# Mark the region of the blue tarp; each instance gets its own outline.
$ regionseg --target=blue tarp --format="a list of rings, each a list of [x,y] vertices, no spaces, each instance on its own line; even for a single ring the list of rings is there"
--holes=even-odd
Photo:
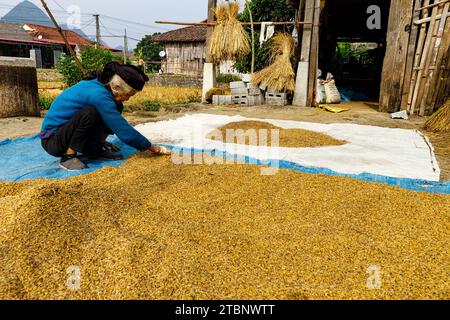
[[[13,182],[40,178],[63,179],[78,175],[90,173],[99,169],[105,166],[111,166],[116,167],[122,165],[124,161],[92,161],[88,162],[89,169],[78,172],[69,172],[64,170],[59,167],[59,159],[48,155],[41,147],[39,135],[29,138],[20,138],[12,140],[0,140],[0,182]],[[450,182],[434,182],[409,179],[403,179],[383,176],[366,173],[355,175],[338,173],[328,169],[324,168],[305,167],[292,162],[272,160],[266,161],[262,161],[249,157],[238,157],[238,161],[244,161],[249,164],[258,165],[266,165],[308,173],[315,174],[322,174],[349,177],[365,181],[374,182],[391,185],[406,189],[433,193],[446,194],[450,194]],[[202,152],[225,158],[236,158],[236,156],[219,150],[202,150],[187,148],[180,148],[167,145],[165,146],[173,149],[174,151],[179,152],[199,153]],[[121,142],[115,137],[109,140],[122,148],[122,152],[126,159],[139,151],[126,145]]]
[[[20,138],[12,140],[0,140],[0,182],[11,182],[42,178],[63,179],[78,175],[85,174],[95,171],[105,166],[112,166],[116,167],[121,165],[124,161],[110,161],[106,162],[96,161],[91,161],[88,163],[89,169],[81,172],[69,172],[59,167],[59,158],[55,158],[47,154],[42,147],[39,136],[29,137],[31,138]],[[122,152],[127,158],[139,151],[122,143],[117,139],[111,139],[115,144],[122,148]]]
[[[363,93],[356,92],[351,88],[347,88],[339,87],[338,89],[340,93],[342,102],[361,101],[366,101],[370,100],[369,96]]]

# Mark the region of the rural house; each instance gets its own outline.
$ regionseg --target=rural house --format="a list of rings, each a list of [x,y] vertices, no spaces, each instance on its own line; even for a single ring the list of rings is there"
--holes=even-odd
[[[166,73],[171,73],[183,75],[198,76],[202,76],[205,59],[205,54],[207,34],[207,26],[191,26],[189,27],[174,30],[161,34],[152,37],[150,41],[155,42],[160,42],[164,44],[166,56],[164,58],[161,65],[161,69]],[[235,73],[235,71],[232,67],[235,62],[225,61],[220,64],[220,73]]]
[[[206,41],[207,27],[203,26],[193,26],[170,31],[162,34],[151,37],[151,41],[164,43],[166,56],[164,58],[161,65],[161,70],[166,73],[171,73],[194,76],[201,76],[203,73],[203,66],[205,58],[205,45]]]
[[[0,23],[0,56],[28,58],[31,56],[36,62],[37,68],[54,68],[59,58],[62,53],[69,53],[62,38],[56,29],[50,27],[32,24],[20,24]],[[73,31],[69,30],[63,30],[64,33],[69,43],[76,52],[79,52],[84,46],[93,45],[91,41],[85,38]],[[120,52],[120,50],[113,49],[103,45],[102,48],[116,52]]]

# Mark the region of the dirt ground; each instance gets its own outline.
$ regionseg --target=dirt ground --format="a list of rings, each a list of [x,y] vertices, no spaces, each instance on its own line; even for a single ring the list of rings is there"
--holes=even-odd
[[[389,114],[377,112],[377,103],[355,102],[343,103],[338,107],[351,109],[339,114],[332,113],[317,109],[292,106],[281,107],[267,106],[244,107],[224,106],[216,106],[197,104],[164,107],[158,112],[142,112],[126,113],[125,116],[130,123],[134,125],[171,119],[175,119],[187,113],[207,113],[225,115],[240,115],[245,117],[265,119],[270,118],[274,119],[303,121],[321,123],[351,123],[365,125],[370,125],[394,128],[415,129],[419,130],[428,136],[434,147],[441,170],[441,181],[450,181],[450,133],[443,133],[439,134],[426,132],[422,128],[427,118],[422,117],[413,117],[409,120],[394,120],[390,118]],[[20,118],[0,119],[0,139],[28,136],[38,133],[42,122],[42,118],[32,118],[18,117]]]

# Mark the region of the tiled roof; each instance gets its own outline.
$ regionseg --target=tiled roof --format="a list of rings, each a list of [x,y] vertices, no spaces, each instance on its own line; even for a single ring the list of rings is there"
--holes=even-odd
[[[33,24],[25,24],[30,28],[34,30],[28,32],[33,36],[34,40],[43,42],[58,43],[64,43],[63,39],[59,33],[56,28],[52,28]],[[79,45],[83,46],[92,44],[88,39],[84,38],[76,33],[72,31],[68,30],[62,30],[67,38],[68,42],[72,45]],[[42,35],[41,39],[37,38]]]
[[[174,30],[162,34],[151,37],[149,41],[156,42],[156,41],[165,43],[170,42],[206,42],[207,34],[207,26],[193,26]]]
[[[24,41],[28,42],[33,40],[33,37],[24,30],[20,24],[0,23],[0,39],[14,41]]]

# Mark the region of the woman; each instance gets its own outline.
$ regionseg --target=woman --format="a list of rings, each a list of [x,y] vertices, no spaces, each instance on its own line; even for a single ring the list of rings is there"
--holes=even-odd
[[[121,141],[141,151],[148,150],[156,154],[162,155],[171,154],[167,148],[155,146],[129,124],[122,116],[123,107],[122,103],[128,100],[138,92],[142,90],[145,84],[149,79],[141,70],[131,65],[122,65],[113,61],[106,65],[101,75],[91,79],[82,81],[65,91],[55,99],[44,120],[40,134],[43,147],[50,155],[61,158],[60,166],[69,171],[86,169],[88,167],[77,157],[80,152],[91,159],[114,160],[122,159],[122,154],[115,153],[121,150],[116,146],[106,142],[107,135],[116,134]]]

